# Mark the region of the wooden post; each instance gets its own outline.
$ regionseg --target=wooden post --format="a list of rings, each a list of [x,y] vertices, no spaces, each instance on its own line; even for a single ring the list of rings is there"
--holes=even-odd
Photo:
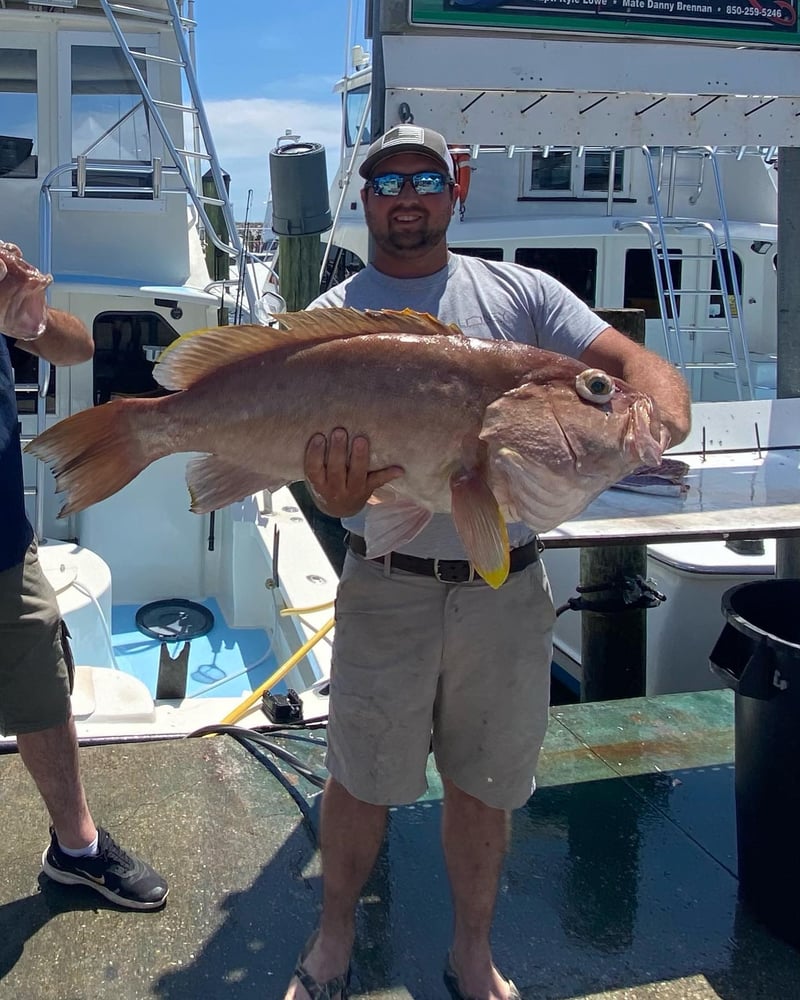
[[[797,280],[797,256],[800,246],[800,149],[799,147],[779,147],[778,156],[779,185],[778,190],[777,340],[777,397],[792,398],[800,396],[800,337],[798,331],[800,308],[800,285]],[[800,538],[796,535],[776,540],[776,575],[780,578],[800,578]]]
[[[642,696],[646,693],[646,610],[633,609],[620,611],[581,611],[581,702]],[[625,578],[646,577],[647,545],[633,544],[585,547],[581,550],[580,567],[580,583],[582,587],[603,586],[617,588]],[[609,324],[638,343],[645,344],[645,315],[642,309],[597,309],[597,314]],[[603,598],[610,595],[599,592],[596,597]]]
[[[205,251],[206,260],[211,281],[220,281],[227,280],[230,276],[230,258],[228,254],[216,247],[207,233]],[[206,213],[216,235],[223,241],[227,243],[229,238],[223,212],[221,206],[206,203]],[[205,197],[217,199],[220,197],[211,171],[209,170],[202,176],[202,190]],[[229,311],[222,303],[218,311],[218,325],[229,325]],[[227,193],[229,186],[230,177],[226,172],[222,174]],[[224,293],[224,287],[220,294],[221,300]]]
[[[320,286],[321,243],[319,233],[310,235],[279,236],[278,263],[280,282],[280,292],[286,303],[287,311],[301,311],[319,294]]]
[[[281,294],[286,302],[287,311],[301,311],[320,293],[321,240],[318,233],[313,235],[279,236],[278,261]],[[337,572],[341,573],[344,557],[344,530],[339,519],[331,517],[317,508],[304,480],[291,484],[290,490],[320,543]]]

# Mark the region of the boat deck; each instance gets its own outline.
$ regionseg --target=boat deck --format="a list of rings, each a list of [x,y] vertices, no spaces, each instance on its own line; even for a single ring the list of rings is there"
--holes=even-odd
[[[514,816],[511,849],[498,903],[494,936],[497,965],[514,978],[525,1000],[657,998],[661,1000],[767,1000],[800,996],[800,954],[757,924],[737,899],[733,777],[733,695],[728,690],[553,708],[537,794]],[[96,819],[167,874],[172,890],[165,909],[154,913],[121,912],[87,889],[61,887],[39,875],[39,856],[46,840],[47,818],[16,754],[0,755],[4,834],[0,870],[0,999],[101,1000],[280,998],[297,954],[317,918],[320,895],[315,787],[284,764],[292,794],[257,756],[228,736],[85,747],[82,753],[85,780]],[[445,996],[441,975],[451,925],[447,884],[439,847],[440,787],[432,773],[430,791],[417,804],[392,810],[387,843],[361,901],[352,986],[356,997],[431,1000]],[[275,739],[320,771],[323,749],[320,744]],[[324,739],[324,729],[304,734]]]

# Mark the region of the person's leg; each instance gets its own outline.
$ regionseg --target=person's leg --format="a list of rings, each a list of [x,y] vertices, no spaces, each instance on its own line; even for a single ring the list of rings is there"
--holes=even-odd
[[[434,579],[393,572],[385,577],[383,567],[351,554],[346,560],[337,595],[326,761],[330,777],[322,797],[321,850],[323,877],[323,910],[318,932],[301,965],[318,984],[346,973],[353,943],[355,911],[360,894],[377,856],[385,830],[387,803],[412,802],[426,790],[425,770],[430,746],[431,723],[441,651],[441,586]],[[294,977],[285,998],[307,998],[307,992]]]
[[[449,590],[445,619],[445,653],[434,721],[434,751],[445,789],[442,836],[454,907],[454,934],[449,964],[462,994],[482,1000],[507,1000],[512,988],[494,966],[491,953],[490,932],[498,885],[508,838],[510,811],[524,804],[532,792],[539,750],[545,733],[548,715],[553,605],[540,563],[510,576],[504,586],[495,591],[482,584],[459,585]]]
[[[90,814],[79,772],[77,739],[74,722],[71,716],[66,723],[37,732],[21,733],[17,734],[17,746],[24,764],[34,781],[50,814],[59,843],[64,848],[77,850],[91,844],[96,835],[96,826]]]
[[[0,647],[4,651],[0,675],[0,727],[8,734],[15,734],[20,755],[44,801],[62,846],[76,851],[93,843],[97,832],[87,806],[79,771],[77,737],[70,709],[71,658],[55,594],[40,567],[36,542],[31,542],[22,562],[0,574]]]
[[[96,827],[88,808],[79,769],[77,735],[70,707],[71,657],[55,594],[39,566],[35,542],[30,545],[23,562],[0,574],[0,649],[4,650],[0,672],[0,731],[16,735],[19,753],[47,807],[52,823],[50,843],[42,855],[42,869],[47,876],[61,884],[87,886],[119,905],[133,909],[153,909],[163,905],[169,890],[165,879],[149,865],[122,849],[105,829]]]
[[[451,954],[452,965],[464,994],[473,997],[507,999],[509,985],[493,965],[490,944],[490,932],[499,880],[508,840],[509,816],[505,811],[489,807],[460,789],[445,777],[442,837],[445,859],[452,892],[454,915],[454,930]]]
[[[337,781],[330,778],[323,794],[320,844],[323,873],[323,908],[318,932],[311,949],[303,961],[306,971],[320,984],[345,973],[349,965],[354,938],[355,911],[361,891],[375,863],[385,831],[387,807],[369,804],[356,799]],[[309,994],[294,977],[286,994],[286,1000],[303,999]]]

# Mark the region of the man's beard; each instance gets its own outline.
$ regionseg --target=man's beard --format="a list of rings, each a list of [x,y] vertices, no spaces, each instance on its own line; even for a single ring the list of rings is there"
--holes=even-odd
[[[398,257],[412,257],[436,247],[445,240],[451,217],[443,213],[438,218],[425,214],[419,225],[412,230],[393,226],[390,219],[384,218],[379,221],[370,211],[370,206],[367,202],[364,207],[364,214],[371,237],[383,252]]]
[[[447,230],[447,225],[439,227],[429,224],[424,227],[415,231],[398,231],[388,227],[382,232],[372,234],[379,247],[386,252],[403,255],[429,249],[440,244],[444,238]]]

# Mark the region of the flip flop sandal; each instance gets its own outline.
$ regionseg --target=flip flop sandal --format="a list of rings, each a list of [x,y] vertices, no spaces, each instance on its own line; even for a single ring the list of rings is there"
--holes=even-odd
[[[315,931],[305,945],[297,960],[293,974],[309,995],[310,1000],[347,1000],[351,973],[349,965],[346,972],[323,982],[319,982],[309,973],[304,964],[316,940],[318,931]]]
[[[477,998],[471,997],[463,992],[460,987],[458,977],[452,965],[451,956],[448,954],[446,965],[443,976],[444,982],[453,1000],[477,1000]],[[521,996],[516,986],[511,979],[506,979],[509,989],[508,1000],[522,1000]]]

